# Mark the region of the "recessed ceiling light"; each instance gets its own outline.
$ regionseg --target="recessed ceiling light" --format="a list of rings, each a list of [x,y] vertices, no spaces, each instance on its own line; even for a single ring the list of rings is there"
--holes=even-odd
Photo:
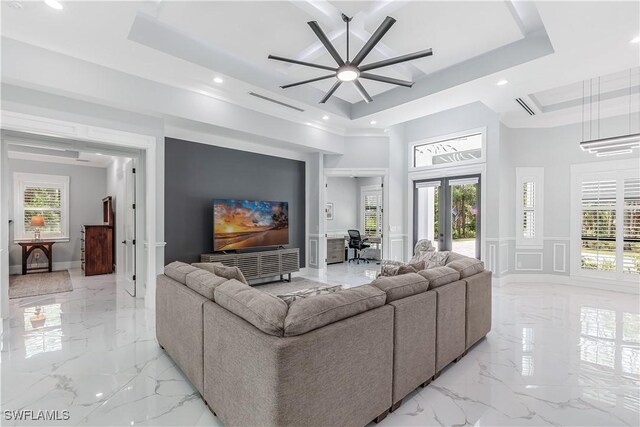
[[[215,77],[213,80],[214,82],[219,84],[223,83],[224,80],[223,79],[219,77]]]
[[[102,156],[102,153],[94,153],[97,154],[95,155]]]
[[[327,115],[325,115],[321,118],[324,120],[328,120],[331,118]]]
[[[62,10],[63,8],[63,6],[59,1],[55,0],[44,0],[45,3],[50,7],[57,10]]]
[[[500,86],[508,84],[508,80],[504,79],[500,80],[496,83],[496,85]]]
[[[640,43],[640,36],[637,36],[630,41],[632,43]]]
[[[305,125],[309,126],[313,125],[309,122],[305,122]]]
[[[376,120],[372,120],[371,119],[370,124],[373,125],[377,124],[377,121]]]

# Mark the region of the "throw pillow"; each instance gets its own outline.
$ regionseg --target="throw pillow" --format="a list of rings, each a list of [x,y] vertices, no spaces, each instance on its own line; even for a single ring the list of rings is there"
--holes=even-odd
[[[317,287],[299,290],[276,296],[281,299],[290,305],[295,301],[301,299],[307,298],[313,296],[327,294],[342,290],[342,285],[333,285],[331,286]]]
[[[429,261],[433,263],[437,266],[443,266],[445,265],[450,252],[446,251],[438,252],[433,251],[431,252],[426,252],[419,255],[417,260],[422,261]]]
[[[403,265],[399,267],[395,273],[395,275],[400,275],[410,273],[415,273],[422,270],[426,269],[426,265],[425,261],[420,261],[416,263]]]
[[[248,284],[241,270],[237,267],[231,267],[225,266],[220,263],[215,262],[213,263],[193,263],[192,266],[209,271],[216,275],[224,278],[228,280],[235,279],[244,284]]]

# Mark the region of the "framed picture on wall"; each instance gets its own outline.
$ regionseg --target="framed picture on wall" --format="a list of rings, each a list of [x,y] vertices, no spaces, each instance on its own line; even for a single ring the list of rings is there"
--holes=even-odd
[[[333,220],[334,218],[334,204],[332,203],[327,203],[325,208],[326,218],[328,220]]]

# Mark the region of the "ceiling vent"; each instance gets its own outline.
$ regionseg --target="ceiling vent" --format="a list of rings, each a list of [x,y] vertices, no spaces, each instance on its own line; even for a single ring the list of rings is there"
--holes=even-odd
[[[249,95],[280,105],[297,111],[300,112],[304,112],[305,110],[295,106],[285,103],[269,97],[253,92],[249,92]]]
[[[530,115],[532,116],[536,114],[522,98],[515,98],[516,102]]]

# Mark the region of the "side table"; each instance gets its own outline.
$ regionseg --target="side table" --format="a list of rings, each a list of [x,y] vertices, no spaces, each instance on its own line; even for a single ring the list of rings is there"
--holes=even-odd
[[[32,241],[28,242],[17,242],[22,248],[22,274],[25,275],[30,272],[41,272],[45,270],[52,273],[52,247],[55,241]],[[40,249],[48,259],[48,267],[40,267],[28,268],[27,261],[32,252],[37,249]]]

